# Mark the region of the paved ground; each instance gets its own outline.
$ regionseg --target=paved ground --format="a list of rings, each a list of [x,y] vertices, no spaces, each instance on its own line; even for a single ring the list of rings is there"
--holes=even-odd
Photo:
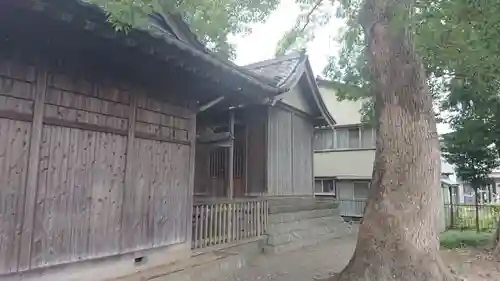
[[[249,266],[241,269],[232,274],[225,275],[209,281],[264,281],[268,280],[279,281],[309,281],[314,279],[314,277],[326,277],[335,272],[338,272],[344,268],[348,262],[351,256],[355,246],[355,236],[345,238],[332,240],[312,247],[300,249],[296,251],[278,255],[260,256],[251,262]],[[485,281],[500,280],[500,260],[493,259],[487,250],[473,249],[459,249],[455,250],[441,250],[441,256],[443,257],[445,264],[449,264],[453,271],[467,281]]]
[[[355,237],[333,240],[311,247],[279,255],[265,256],[260,256],[251,262],[249,266],[241,269],[234,273],[219,277],[210,281],[264,281],[268,280],[279,281],[304,281],[313,280],[314,277],[327,277],[330,273],[339,271],[348,263],[355,246]]]

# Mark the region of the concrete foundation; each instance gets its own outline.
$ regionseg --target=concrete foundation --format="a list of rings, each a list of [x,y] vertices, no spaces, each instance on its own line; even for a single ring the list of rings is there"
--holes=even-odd
[[[270,201],[270,210],[269,221],[266,244],[264,247],[264,252],[269,253],[280,253],[297,249],[308,246],[314,245],[327,240],[344,237],[353,234],[355,230],[352,224],[344,222],[340,215],[338,204],[331,200],[319,200],[312,198],[286,198],[282,199],[275,199]]]
[[[230,274],[247,265],[249,261],[261,254],[263,242],[263,238],[259,238],[232,245],[225,245],[218,247],[212,247],[193,253],[193,256],[187,261],[174,264],[161,266],[121,278],[108,281],[137,281],[141,280],[156,281],[191,281],[214,280],[219,280],[216,278],[222,274]]]
[[[73,263],[66,264],[9,275],[0,277],[0,280],[19,281],[86,281],[90,280],[94,281],[111,279],[117,277],[144,271],[162,265],[176,263],[184,260],[188,260],[191,254],[190,243],[183,243],[170,246],[147,250],[126,254]],[[139,258],[140,262],[137,262]]]

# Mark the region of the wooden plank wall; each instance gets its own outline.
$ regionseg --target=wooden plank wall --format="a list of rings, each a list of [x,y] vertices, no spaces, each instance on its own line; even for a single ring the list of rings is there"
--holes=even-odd
[[[292,172],[293,194],[296,195],[309,195],[313,194],[313,149],[312,145],[313,135],[313,125],[308,120],[301,116],[292,113]]]
[[[186,109],[170,105],[151,98],[139,91],[119,87],[112,83],[99,83],[87,81],[77,74],[71,75],[53,72],[5,59],[0,59],[0,274],[8,273],[118,254],[132,251],[169,245],[188,241],[188,225],[192,188],[190,157],[195,121],[193,113]]]
[[[272,106],[269,110],[268,137],[268,193],[271,195],[289,195],[293,194],[292,174],[292,112]]]
[[[244,112],[245,120],[247,128],[247,172],[247,193],[257,194],[266,192],[266,168],[267,141],[266,137],[268,114],[266,107],[252,107]]]
[[[22,227],[26,180],[27,180],[29,152],[31,133],[31,123],[35,94],[36,75],[34,68],[0,61],[0,273],[16,271],[19,263],[17,257],[20,253],[21,241],[20,231]]]
[[[267,174],[268,194],[276,196],[301,195],[313,195],[313,171],[312,173],[313,153],[312,143],[313,135],[313,124],[303,116],[291,111],[277,107],[269,108],[268,135],[268,147]]]

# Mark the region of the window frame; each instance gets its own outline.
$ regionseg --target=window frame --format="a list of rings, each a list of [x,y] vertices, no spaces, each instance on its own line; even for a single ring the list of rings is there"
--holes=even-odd
[[[353,181],[352,184],[353,191],[352,194],[353,200],[367,200],[369,196],[369,192],[371,183],[371,181],[366,181],[356,180],[358,181]],[[361,184],[366,185],[367,195],[366,193],[366,198],[357,198],[355,192],[356,188],[356,184]]]
[[[333,148],[319,148],[314,147],[314,152],[320,152],[325,151],[323,152],[333,151],[372,150],[376,148],[376,132],[375,128],[359,125],[354,126],[345,126],[337,127],[332,130],[329,128],[319,128],[315,130],[324,134],[323,130],[331,130],[331,136],[333,139]],[[368,129],[371,131],[371,143],[374,145],[371,147],[363,147],[363,130]],[[353,130],[357,130],[357,143],[358,143],[357,147],[350,147],[350,135],[349,131]],[[339,148],[339,133],[340,130],[342,130],[342,134],[348,139],[342,142],[347,144],[347,147]]]
[[[314,181],[315,181],[314,186],[314,195],[327,196],[332,196],[335,198],[337,198],[337,187],[336,180],[333,178],[315,178]],[[327,181],[331,181],[333,185],[333,191],[331,192],[324,192],[324,182]],[[321,181],[321,188],[322,192],[316,192],[316,181]]]

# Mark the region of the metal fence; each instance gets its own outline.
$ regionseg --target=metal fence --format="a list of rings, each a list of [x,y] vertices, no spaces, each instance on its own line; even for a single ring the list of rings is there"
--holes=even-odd
[[[497,224],[500,218],[500,205],[486,204],[478,204],[477,206],[474,204],[444,204],[444,215],[446,227],[448,229],[473,230],[482,231],[492,231],[497,228]]]
[[[364,211],[366,204],[366,200],[358,199],[360,200],[352,200],[338,199],[340,215],[344,217],[361,218],[363,217]]]

